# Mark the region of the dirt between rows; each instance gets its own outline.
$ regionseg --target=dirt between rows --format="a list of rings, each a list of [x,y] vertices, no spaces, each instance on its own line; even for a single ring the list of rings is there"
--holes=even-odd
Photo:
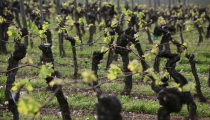
[[[130,112],[122,112],[121,114],[123,118],[123,120],[157,120],[157,115],[145,114]],[[85,119],[82,117],[87,116],[95,116],[93,117],[97,118],[96,111],[92,110],[72,110],[70,111],[71,116],[73,119],[74,120],[92,120],[94,119],[89,119],[87,118]],[[55,108],[42,108],[41,111],[41,115],[47,116],[50,115],[55,115],[59,118],[61,118],[61,115],[59,109]],[[184,117],[180,116],[176,116],[172,115],[171,118],[171,120],[184,120]],[[196,119],[198,120],[210,120],[210,118],[205,117],[199,118]]]
[[[123,120],[157,120],[157,115],[146,114],[142,113],[128,112],[121,112],[121,114],[123,118]],[[72,120],[94,120],[92,119],[85,119],[82,117],[87,116],[94,116],[96,119],[96,111],[92,110],[76,110],[72,109],[70,110],[72,118],[77,118]],[[42,109],[41,110],[41,115],[47,116],[50,115],[56,115],[59,119],[61,116],[61,112],[60,114],[59,108],[44,108]],[[92,96],[92,92],[94,92],[90,90],[86,91],[88,90],[76,89],[74,88],[70,90],[64,90],[66,94],[74,94],[81,93],[87,96]],[[156,100],[156,96],[150,95],[135,94],[131,94],[131,99],[139,99],[137,98],[145,99],[149,99]],[[176,114],[172,114],[174,115],[171,115],[171,120],[185,120],[184,117],[185,116],[177,116]],[[116,96],[117,94],[118,93],[114,93],[104,92],[103,94],[106,96]],[[210,120],[210,118],[204,117],[200,117],[196,119],[199,120]],[[39,87],[39,90],[43,90],[44,92],[44,89],[40,89]],[[210,102],[209,100],[208,103]]]

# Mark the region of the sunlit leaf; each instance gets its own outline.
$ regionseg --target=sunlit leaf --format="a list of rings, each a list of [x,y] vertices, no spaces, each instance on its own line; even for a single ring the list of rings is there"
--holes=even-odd
[[[120,68],[116,65],[111,64],[109,70],[108,71],[107,78],[111,80],[113,80],[117,78],[117,74],[118,75],[122,74],[122,72]]]
[[[32,98],[30,96],[26,95],[25,95],[21,97],[20,97],[17,104],[18,108],[18,112],[21,114],[27,115],[29,116],[38,117],[40,115],[40,111],[39,110],[41,106],[41,104],[40,104]]]
[[[111,42],[111,36],[106,36],[108,37],[104,37],[104,41],[107,45],[108,44]]]
[[[2,23],[6,21],[1,15],[0,18],[0,23]]]
[[[42,29],[45,31],[47,31],[49,28],[49,23],[48,22],[44,22],[42,25]]]
[[[107,75],[107,78],[111,80],[113,80],[117,78],[118,77],[114,74],[111,73]]]
[[[171,88],[175,88],[179,89],[180,88],[180,84],[178,84],[174,82],[169,82],[169,86],[167,87]]]
[[[62,21],[62,17],[59,15],[57,15],[56,18],[57,23],[60,23]]]
[[[112,20],[111,23],[111,27],[116,27],[118,22],[118,20],[116,18]]]
[[[42,65],[42,67],[41,68],[38,76],[41,78],[46,78],[50,76],[51,76],[51,75],[54,71],[52,67],[53,66]]]
[[[101,27],[105,27],[106,26],[104,22],[100,22],[99,26]]]
[[[145,16],[144,12],[139,12],[137,15],[138,18],[141,19]]]
[[[67,26],[74,26],[74,22],[75,24],[74,20],[71,19],[73,18],[67,18],[66,22],[65,22]]]
[[[187,43],[185,41],[182,45],[185,47],[187,47]]]
[[[161,16],[159,17],[158,18],[158,24],[163,25],[167,24],[166,23],[165,19]]]
[[[182,91],[184,92],[188,92],[192,90],[195,90],[195,85],[196,87],[195,83],[190,82],[190,83],[187,84],[182,87]]]
[[[48,36],[45,35],[45,30],[39,30],[39,34],[40,38],[44,39]]]
[[[49,84],[50,86],[57,85],[63,85],[63,80],[59,79],[53,79]]]
[[[85,20],[83,18],[79,18],[78,21],[78,22],[80,25],[84,25],[85,24]]]
[[[26,88],[29,92],[33,90],[33,88],[29,80],[28,79],[24,79],[17,82],[14,82],[13,86],[11,90],[13,91],[17,91],[20,87],[22,87]]]
[[[142,71],[142,67],[138,60],[134,60],[130,62],[129,63],[128,68],[135,74],[136,73],[140,73]]]
[[[77,44],[81,43],[81,41],[79,37],[77,35],[76,37],[74,37],[76,45]]]
[[[102,46],[101,51],[102,53],[109,50],[109,48]]]
[[[33,89],[33,88],[31,84],[27,84],[26,86],[25,84],[25,88],[29,91],[32,91]]]
[[[153,47],[151,51],[151,53],[156,54],[157,54],[158,50],[158,48],[157,47]]]
[[[85,83],[90,83],[94,81],[97,81],[97,78],[93,72],[94,71],[85,71],[81,73],[83,80]]]
[[[29,57],[28,60],[28,62],[31,66],[33,64],[33,60]]]
[[[7,33],[9,37],[17,38],[21,38],[20,34],[21,36],[21,34],[20,30],[14,25],[10,25],[8,29]]]

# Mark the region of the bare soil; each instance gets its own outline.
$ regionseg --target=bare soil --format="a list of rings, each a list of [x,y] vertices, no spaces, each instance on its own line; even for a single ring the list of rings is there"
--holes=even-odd
[[[130,112],[122,112],[121,114],[123,118],[123,120],[157,120],[157,115],[145,114]],[[97,117],[96,116],[96,111],[88,110],[71,110],[71,113],[70,113],[73,118],[77,118],[77,120],[82,120],[82,117],[90,115],[93,116]],[[41,115],[51,115],[53,114],[58,116],[58,118],[61,117],[59,111],[59,109],[53,108],[43,108],[41,111]],[[171,116],[171,120],[184,120],[184,117],[180,116]],[[203,117],[201,118],[197,118],[197,120],[210,120],[210,118],[207,118]]]

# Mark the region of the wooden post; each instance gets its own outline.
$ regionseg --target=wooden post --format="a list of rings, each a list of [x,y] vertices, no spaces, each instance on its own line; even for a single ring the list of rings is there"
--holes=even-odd
[[[169,5],[168,5],[170,9],[171,5],[171,0],[169,0]]]
[[[75,22],[78,21],[77,14],[76,15],[77,5],[77,0],[74,0],[75,13]]]
[[[117,5],[118,15],[120,12],[120,0],[117,0]]]
[[[149,0],[149,7],[153,6],[152,5],[151,0]]]
[[[86,0],[86,11],[90,11],[89,10],[88,2],[90,1]],[[89,24],[89,20],[88,13],[85,14],[85,15],[87,23]]]
[[[0,24],[0,53],[4,51],[3,50],[2,44],[4,44],[2,42],[4,41],[1,41],[3,37],[3,26],[1,22]],[[0,7],[3,7],[3,0],[0,0]],[[4,10],[0,11],[0,16],[4,15],[3,14],[3,11]]]
[[[188,5],[187,0],[184,0],[184,5],[187,6]]]
[[[172,0],[172,4],[175,5],[175,0]]]
[[[157,0],[157,5],[159,8],[160,4],[160,0]]]
[[[163,0],[164,8],[166,8],[166,0]]]
[[[26,17],[24,8],[24,4],[23,0],[20,0],[20,10],[22,18],[23,28],[26,28],[27,29]],[[26,35],[24,38],[24,43],[27,48],[28,45],[28,38]]]
[[[86,7],[88,4],[88,0],[86,0]]]
[[[134,6],[134,0],[130,1],[132,2],[132,7],[131,8],[133,12]]]
[[[157,6],[156,0],[154,0],[154,7],[156,10]]]
[[[57,14],[60,15],[61,14],[60,5],[60,0],[57,0]]]
[[[43,23],[43,14],[42,9],[43,11],[42,2],[44,0],[40,0],[40,7],[39,5],[41,17],[40,22],[41,26]]]

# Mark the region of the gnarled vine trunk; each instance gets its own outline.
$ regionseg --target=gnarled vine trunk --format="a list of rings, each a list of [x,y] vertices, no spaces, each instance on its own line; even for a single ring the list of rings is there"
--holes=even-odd
[[[199,97],[200,102],[206,102],[207,101],[205,97],[203,95],[201,89],[201,87],[198,75],[196,69],[194,58],[194,54],[188,54],[190,55],[186,55],[186,56],[189,60],[191,67],[192,72],[195,79],[196,85],[197,96]]]
[[[188,82],[184,76],[178,72],[177,72],[175,68],[176,66],[176,61],[177,63],[180,59],[180,56],[178,54],[174,54],[169,51],[165,50],[161,51],[158,55],[158,57],[160,57],[167,58],[168,60],[165,67],[166,67],[167,70],[170,75],[174,80],[176,83],[180,84],[180,88],[181,87],[188,83]]]
[[[8,109],[12,112],[13,116],[13,120],[19,120],[19,114],[18,112],[16,103],[17,103],[19,97],[14,98],[12,95],[11,90],[12,87],[15,80],[15,77],[17,73],[18,69],[16,69],[18,66],[19,61],[23,58],[25,57],[26,53],[26,46],[20,42],[18,41],[20,40],[15,40],[16,44],[16,48],[17,48],[13,53],[9,59],[8,61],[9,65],[7,69],[8,72],[6,73],[7,75],[6,87],[5,94],[5,101],[8,101],[9,103],[8,105]],[[19,93],[17,93],[16,96],[19,96]],[[13,69],[15,70],[12,70]]]
[[[202,37],[203,28],[198,26],[197,30],[198,30],[199,35],[198,44],[196,45],[200,45],[201,42],[203,42],[203,35]]]
[[[98,65],[103,58],[103,55],[104,53],[94,51],[93,53],[92,60],[92,67],[91,68],[97,78],[98,78],[98,73],[97,75],[98,69]],[[96,86],[98,87],[95,88],[99,95],[100,94],[101,94],[100,86],[97,86],[99,84],[98,83],[98,79],[97,81],[93,81],[93,86]]]
[[[68,37],[67,35],[66,40],[69,40],[71,44],[72,48],[73,57],[74,65],[74,78],[76,79],[78,75],[78,68],[77,59],[76,48],[75,44],[76,42],[74,38],[69,36]]]
[[[67,100],[63,93],[61,86],[57,85],[53,85],[51,88],[49,85],[49,83],[53,80],[55,76],[58,78],[60,78],[60,73],[57,71],[55,71],[52,75],[46,78],[46,82],[50,88],[55,94],[55,95],[60,106],[61,113],[62,115],[62,119],[65,120],[71,120],[70,112]],[[39,46],[39,49],[42,50],[42,54],[43,53],[41,57],[40,56],[40,61],[45,64],[46,63],[52,63],[52,65],[54,61],[52,52],[51,48],[51,44],[47,43],[44,44]],[[54,70],[54,65],[53,68]]]
[[[124,89],[121,93],[123,95],[130,95],[130,94],[132,87],[132,75],[130,70],[128,69],[129,59],[128,53],[129,53],[126,49],[125,51],[121,51],[119,54],[121,55],[123,63],[123,71],[125,76],[124,81],[125,84]]]
[[[54,93],[55,91],[55,95],[59,104],[62,116],[62,119],[65,120],[71,120],[70,112],[68,103],[66,98],[63,93],[61,86],[57,85],[53,85],[52,90]],[[48,77],[46,79],[48,85],[53,79],[53,77]],[[52,76],[59,76],[59,74],[60,73],[54,72]],[[58,90],[56,93],[57,88]]]
[[[132,72],[128,69],[129,59],[129,51],[126,47],[131,39],[131,36],[127,35],[128,34],[123,34],[122,29],[118,27],[117,29],[116,27],[116,31],[118,34],[119,35],[117,39],[116,44],[117,45],[115,49],[115,53],[120,54],[120,55],[122,58],[123,65],[124,79],[124,84],[125,82],[124,90],[120,93],[123,95],[130,95],[130,94],[132,87]],[[128,29],[127,31],[129,31]]]

